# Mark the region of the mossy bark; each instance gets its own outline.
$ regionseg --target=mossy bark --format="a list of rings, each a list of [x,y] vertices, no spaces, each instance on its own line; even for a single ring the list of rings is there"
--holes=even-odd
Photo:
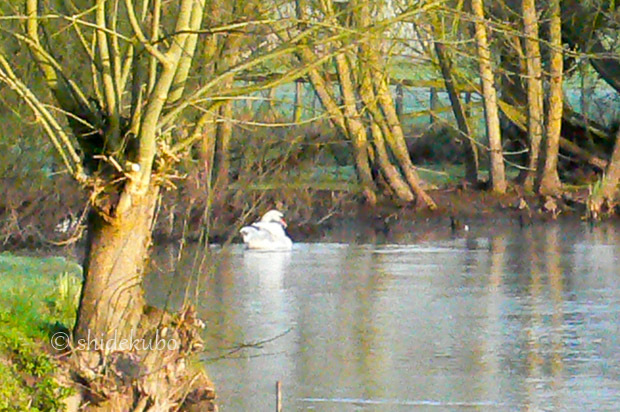
[[[543,129],[543,99],[542,66],[539,39],[539,28],[535,0],[522,0],[522,10],[525,38],[527,85],[528,117],[528,123],[527,128],[529,144],[528,169],[525,176],[524,183],[525,190],[532,191],[534,188],[535,178],[539,160],[540,147],[542,139]]]
[[[563,110],[563,57],[561,23],[561,17],[560,0],[551,0],[549,7],[550,14],[549,27],[550,69],[549,102],[547,117],[545,140],[545,149],[539,176],[538,192],[543,195],[559,195],[562,189],[558,173],[558,158],[562,124]]]

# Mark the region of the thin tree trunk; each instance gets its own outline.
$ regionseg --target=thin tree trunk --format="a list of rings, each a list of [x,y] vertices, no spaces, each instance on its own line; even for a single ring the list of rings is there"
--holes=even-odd
[[[220,192],[224,193],[229,183],[230,175],[230,148],[233,129],[232,116],[233,118],[233,101],[228,99],[219,109],[220,118],[216,125],[215,136],[216,144],[215,159],[216,175],[215,182],[213,186],[214,190]],[[233,85],[234,78],[231,76],[223,82],[222,89],[225,90]],[[224,59],[228,67],[234,64],[236,58],[231,57]]]
[[[605,172],[602,177],[600,186],[597,191],[593,193],[588,206],[589,212],[594,218],[598,218],[602,212],[603,205],[607,205],[608,209],[612,210],[617,205],[620,192],[620,130],[618,130],[615,137],[614,148]]]
[[[522,0],[522,9],[524,25],[526,57],[527,75],[528,126],[529,153],[528,162],[528,170],[525,177],[524,184],[524,188],[529,191],[533,190],[535,181],[536,172],[539,162],[539,153],[543,130],[543,97],[542,68],[539,38],[539,28],[535,0]]]
[[[336,66],[339,78],[339,83],[344,105],[345,124],[353,141],[356,163],[362,182],[372,182],[373,180],[369,162],[368,163],[369,144],[365,127],[361,120],[356,107],[355,90],[351,78],[352,74],[345,55],[341,53],[335,56]]]
[[[541,171],[540,180],[538,187],[538,193],[546,195],[558,195],[561,191],[561,184],[557,169],[558,163],[559,145],[561,134],[563,107],[563,91],[562,87],[563,77],[563,58],[561,24],[561,19],[560,0],[551,0],[549,5],[550,11],[550,23],[549,27],[550,39],[549,45],[550,49],[550,72],[549,107],[547,117],[544,160],[543,167]]]
[[[434,210],[436,205],[430,196],[426,193],[422,187],[422,181],[419,177],[410,157],[404,138],[404,134],[399,120],[396,113],[391,95],[386,82],[383,76],[374,76],[376,92],[381,110],[385,116],[389,131],[385,136],[388,143],[409,185],[415,194],[419,204]]]
[[[308,74],[311,83],[315,92],[316,96],[322,105],[330,115],[330,120],[334,125],[340,129],[344,136],[349,137],[346,127],[343,113],[330,92],[327,81],[323,78],[317,69],[311,69]],[[300,59],[304,64],[308,64],[316,60],[316,57],[313,52],[306,47],[301,46],[298,53]]]
[[[471,112],[471,108],[472,94],[470,91],[468,91],[463,94],[465,94],[464,103],[465,101],[464,114],[466,119],[468,119],[472,116]]]
[[[213,186],[215,192],[224,193],[229,184],[230,178],[230,149],[233,130],[233,101],[228,99],[219,110],[221,120],[217,123],[216,138],[216,175],[215,182]],[[243,42],[243,38],[240,34],[230,33],[224,42],[222,55],[219,60],[217,66],[217,71],[222,72],[231,68],[239,61],[240,52],[240,48]],[[235,8],[238,5],[242,15],[253,15],[253,10],[254,4],[250,2],[231,5],[232,15],[236,15]],[[234,74],[230,74],[224,79],[219,87],[224,93],[234,85]],[[270,109],[272,106],[272,100],[270,100]]]
[[[475,25],[475,36],[478,49],[480,73],[482,85],[485,111],[487,135],[489,140],[491,165],[490,170],[490,175],[493,192],[500,194],[506,192],[506,184],[504,163],[502,151],[501,134],[496,89],[494,83],[494,75],[491,60],[490,50],[488,44],[483,5],[483,0],[472,0],[472,8],[476,18]]]
[[[200,120],[203,123],[199,126],[200,132],[200,136],[197,146],[197,150],[199,158],[202,163],[200,166],[200,185],[210,191],[212,188],[212,176],[215,169],[215,163],[217,135],[217,110],[212,110],[202,116]],[[211,36],[206,39],[205,46],[200,64],[202,70],[200,74],[203,78],[208,78],[214,75],[216,68],[212,61],[217,61],[219,54],[218,50],[221,46],[220,38],[216,36]],[[214,1],[210,6],[208,13],[212,21],[208,22],[209,25],[221,21],[222,8],[218,1]],[[246,104],[252,104],[253,100],[247,99]]]
[[[438,106],[438,101],[437,88],[433,87],[432,86],[429,90],[429,104],[430,110],[429,123],[432,125],[436,124],[435,123],[435,111],[437,110]],[[440,61],[440,66],[441,64],[441,59]],[[444,80],[445,82],[445,78],[444,76]]]
[[[398,199],[406,203],[412,202],[415,198],[408,185],[403,179],[401,174],[397,167],[394,166],[390,160],[386,147],[384,137],[380,127],[376,122],[371,122],[371,129],[373,136],[376,155],[376,161],[382,174],[385,178],[388,186],[391,189]]]
[[[293,119],[292,119],[294,123],[298,123],[302,120],[303,106],[303,91],[304,89],[302,81],[295,81],[295,99],[294,108]]]
[[[274,120],[274,121],[278,119],[278,113],[276,103],[276,87],[273,87],[268,90],[267,94],[268,106],[268,118]]]
[[[233,124],[231,120],[233,116],[233,101],[230,100],[225,102],[219,111],[221,118],[217,124],[216,137],[216,166],[217,174],[215,183],[213,187],[215,191],[225,191],[229,183],[230,177],[230,152],[231,140],[233,129]]]
[[[478,171],[479,167],[478,158],[478,153],[476,143],[471,133],[467,120],[467,116],[461,102],[460,96],[456,88],[452,68],[450,57],[442,42],[435,40],[435,49],[444,80],[458,128],[461,135],[460,140],[465,139],[465,150],[466,180],[475,185],[478,181]],[[433,100],[433,94],[431,94],[431,110],[433,110],[432,104]]]
[[[403,86],[400,82],[396,87],[396,98],[395,105],[397,116],[400,118],[402,118],[404,111],[404,93]]]

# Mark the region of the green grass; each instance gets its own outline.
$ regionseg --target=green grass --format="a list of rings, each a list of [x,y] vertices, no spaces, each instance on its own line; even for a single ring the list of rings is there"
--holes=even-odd
[[[298,170],[289,172],[285,180],[280,177],[262,179],[258,181],[230,184],[232,189],[242,189],[248,191],[258,191],[282,189],[304,189],[344,191],[357,194],[361,190],[353,167],[348,165],[343,167],[316,167],[310,170]],[[465,178],[465,166],[460,164],[426,164],[417,166],[418,175],[426,182],[439,188],[457,184]],[[517,172],[507,171],[508,177],[516,177]],[[480,170],[481,177],[486,177],[489,173],[485,170]]]
[[[16,325],[28,325],[29,334],[33,338],[42,338],[49,325],[58,322],[67,325],[71,325],[75,318],[76,307],[68,302],[67,288],[77,288],[79,284],[78,279],[81,275],[81,270],[78,264],[59,257],[47,258],[35,258],[0,254],[0,314],[4,314],[5,322],[11,322]]]
[[[15,256],[8,254],[0,254],[0,375],[3,381],[0,385],[0,411],[51,411],[62,410],[61,399],[69,394],[69,390],[60,386],[56,380],[57,364],[47,351],[50,336],[54,331],[68,329],[74,322],[81,277],[79,265],[61,258],[36,258]]]

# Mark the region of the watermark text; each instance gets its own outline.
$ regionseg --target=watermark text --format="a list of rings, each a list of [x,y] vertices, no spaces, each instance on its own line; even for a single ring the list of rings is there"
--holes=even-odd
[[[175,338],[165,339],[160,336],[159,330],[156,330],[155,335],[147,339],[140,337],[135,337],[133,329],[130,333],[130,337],[119,337],[115,330],[113,334],[97,336],[89,330],[86,338],[81,338],[74,342],[69,334],[65,332],[57,332],[50,338],[50,343],[53,348],[60,351],[68,349],[83,351],[103,351],[107,352],[124,351],[162,351],[166,350],[173,351],[179,349],[180,343]]]

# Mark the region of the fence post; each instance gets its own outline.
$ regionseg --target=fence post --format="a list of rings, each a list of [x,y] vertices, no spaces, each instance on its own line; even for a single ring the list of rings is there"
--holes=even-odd
[[[281,387],[281,383],[282,382],[278,381],[276,383],[276,412],[282,412],[282,400]]]

